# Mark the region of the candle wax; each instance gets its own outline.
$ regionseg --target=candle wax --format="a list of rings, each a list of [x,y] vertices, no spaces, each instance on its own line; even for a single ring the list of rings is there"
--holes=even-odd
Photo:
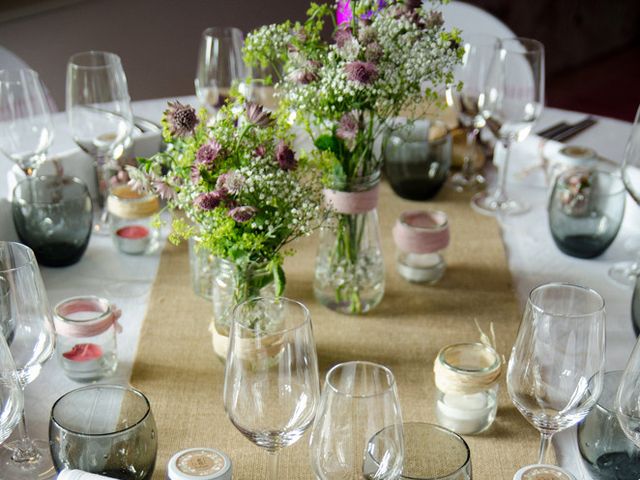
[[[131,226],[126,226],[119,229],[116,232],[117,235],[123,238],[132,239],[140,239],[149,236],[149,231],[146,227],[139,225],[129,225]]]
[[[439,422],[444,426],[458,433],[465,434],[477,433],[485,429],[492,420],[491,417],[494,411],[496,404],[495,398],[489,394],[484,392],[467,395],[445,394],[437,401],[436,409]]]

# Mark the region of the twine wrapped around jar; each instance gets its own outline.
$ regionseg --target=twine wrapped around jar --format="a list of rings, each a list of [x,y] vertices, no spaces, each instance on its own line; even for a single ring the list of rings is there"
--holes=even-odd
[[[503,362],[499,354],[490,346],[480,343],[461,343],[444,347],[438,354],[434,363],[435,382],[438,389],[446,394],[468,395],[485,391],[493,387],[498,381],[502,371]]]

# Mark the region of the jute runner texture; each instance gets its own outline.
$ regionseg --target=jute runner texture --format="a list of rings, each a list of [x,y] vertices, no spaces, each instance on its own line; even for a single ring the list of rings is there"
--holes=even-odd
[[[490,322],[494,323],[499,351],[508,357],[519,324],[520,309],[514,294],[497,221],[470,211],[469,197],[444,190],[432,202],[422,203],[406,201],[396,197],[386,183],[380,189],[379,215],[386,269],[386,290],[382,303],[370,313],[356,317],[335,314],[318,304],[313,297],[312,284],[316,242],[311,238],[298,243],[296,256],[288,259],[285,268],[287,275],[286,295],[305,303],[311,310],[322,380],[327,369],[337,363],[350,360],[368,360],[389,366],[396,376],[405,421],[436,422],[433,360],[441,347],[454,343],[479,340],[474,318],[488,332]],[[228,453],[233,462],[234,480],[267,478],[267,453],[242,436],[227,419],[222,402],[224,367],[214,355],[208,328],[212,313],[211,305],[191,292],[187,247],[167,246],[162,254],[158,275],[152,290],[149,309],[142,330],[131,383],[149,396],[158,427],[159,453],[154,479],[165,479],[166,462],[175,451],[191,447],[213,447]],[[408,283],[397,274],[395,268],[395,249],[391,235],[392,226],[401,211],[426,208],[443,210],[449,215],[452,238],[446,254],[448,268],[443,279],[432,287]],[[471,448],[474,478],[478,480],[510,479],[519,467],[536,462],[539,436],[510,403],[503,377],[500,388],[498,417],[492,427],[481,435],[465,437]],[[312,479],[309,463],[308,432],[299,442],[281,452],[280,469],[282,479]]]

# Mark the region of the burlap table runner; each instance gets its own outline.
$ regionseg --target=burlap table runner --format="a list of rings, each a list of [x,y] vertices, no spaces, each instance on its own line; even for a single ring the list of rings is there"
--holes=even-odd
[[[313,238],[297,244],[298,254],[286,262],[287,281],[286,295],[305,303],[311,310],[322,379],[328,368],[337,363],[357,359],[378,362],[391,368],[396,377],[405,421],[436,421],[434,408],[435,390],[432,368],[434,358],[441,347],[452,343],[477,340],[479,335],[473,320],[477,320],[488,332],[489,322],[494,322],[499,351],[508,357],[520,320],[520,309],[514,294],[497,221],[470,211],[469,197],[443,190],[433,202],[423,203],[405,201],[394,195],[387,184],[382,184],[379,213],[386,268],[386,289],[383,301],[374,311],[358,318],[336,314],[317,304],[311,292],[316,245]],[[165,479],[166,462],[175,451],[196,446],[213,447],[227,452],[232,460],[235,479],[266,479],[267,453],[242,436],[227,419],[222,402],[224,367],[214,355],[207,327],[211,319],[211,305],[191,292],[187,247],[167,246],[162,255],[160,267],[151,295],[149,309],[142,330],[131,383],[149,396],[158,426],[159,452],[154,479]],[[395,248],[390,233],[394,221],[403,210],[418,208],[438,209],[448,213],[453,238],[446,254],[448,268],[441,282],[431,287],[411,284],[402,279],[395,270]],[[472,451],[474,478],[479,480],[510,479],[518,468],[537,460],[538,435],[510,403],[503,377],[500,388],[498,416],[493,426],[481,435],[465,437]],[[281,453],[281,479],[313,478],[308,464],[308,432],[299,442]]]

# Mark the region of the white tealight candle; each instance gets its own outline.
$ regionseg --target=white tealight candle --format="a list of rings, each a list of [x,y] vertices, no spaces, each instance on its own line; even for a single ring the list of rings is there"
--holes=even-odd
[[[491,421],[490,417],[496,401],[487,393],[481,392],[473,394],[467,395],[444,394],[437,402],[437,414],[440,424],[460,434],[467,434],[476,433],[485,429]]]

